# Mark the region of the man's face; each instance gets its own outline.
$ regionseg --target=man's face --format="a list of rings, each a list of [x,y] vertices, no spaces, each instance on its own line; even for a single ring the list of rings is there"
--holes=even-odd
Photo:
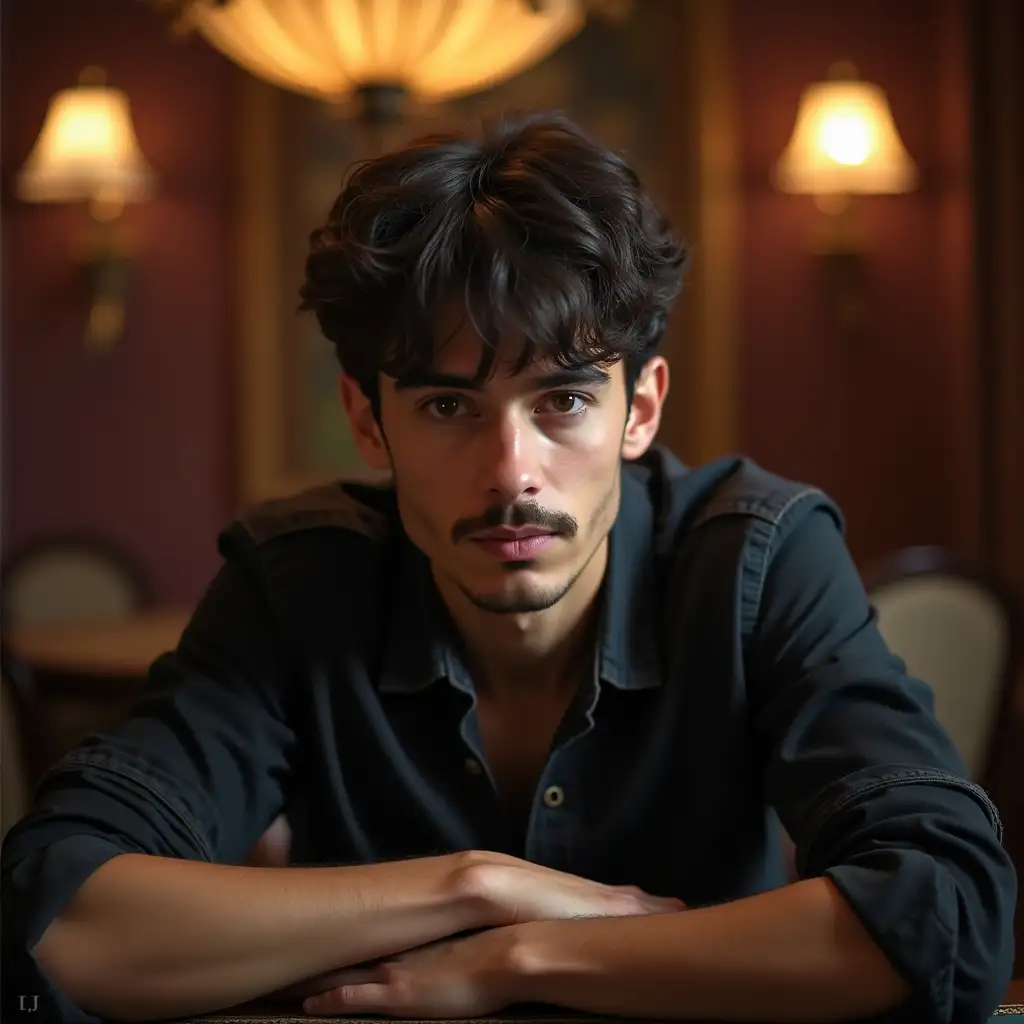
[[[518,375],[509,374],[520,347],[514,343],[500,346],[495,372],[479,386],[472,384],[480,360],[481,343],[471,326],[463,325],[440,347],[430,376],[419,381],[381,377],[381,420],[395,480],[400,513],[408,535],[429,558],[440,583],[454,584],[475,606],[498,613],[522,613],[546,609],[562,598],[602,547],[618,511],[620,467],[627,410],[622,363],[567,372],[554,365],[530,365]]]

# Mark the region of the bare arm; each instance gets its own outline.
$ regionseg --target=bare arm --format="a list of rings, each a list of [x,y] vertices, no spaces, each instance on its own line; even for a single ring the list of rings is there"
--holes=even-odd
[[[230,866],[135,854],[119,855],[95,870],[44,933],[36,947],[36,956],[56,984],[79,1006],[95,1013],[130,1021],[208,1012],[275,992],[301,996],[331,987],[323,980],[343,967],[391,956],[461,932],[554,918],[661,914],[683,908],[679,900],[652,896],[632,887],[608,886],[495,852],[468,851],[444,856],[365,866],[301,868]]]
[[[107,862],[91,875],[45,932],[34,950],[41,964],[71,999],[90,1012],[125,1020],[150,1019],[210,1011],[252,999],[330,969],[383,956],[490,923],[488,904],[459,881],[473,854],[461,854],[369,866],[283,869],[223,865],[128,853]]]
[[[738,1021],[836,1021],[858,1019],[896,1006],[912,997],[911,989],[866,932],[836,887],[826,878],[815,878],[721,905],[630,920],[565,920],[529,922],[493,929],[412,952],[371,968],[341,972],[328,992],[306,1000],[303,1008],[311,1014],[381,1014],[400,1018],[485,1016],[516,1003],[544,1003],[602,1015],[621,1015],[629,1019],[707,1019]]]
[[[522,924],[511,971],[511,999],[548,1002],[590,1012],[659,1017],[712,1017],[730,1020],[840,1021],[871,1015],[894,1007],[908,998],[911,990],[870,938],[846,902],[828,880],[819,878],[720,906],[634,921],[569,921]]]

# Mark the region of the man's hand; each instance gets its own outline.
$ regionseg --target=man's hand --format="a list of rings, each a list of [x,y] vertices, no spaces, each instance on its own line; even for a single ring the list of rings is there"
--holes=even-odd
[[[382,1014],[395,1017],[450,1018],[479,1017],[502,1010],[513,1000],[509,982],[517,932],[514,926],[480,932],[467,937],[433,943],[370,968],[342,970],[334,975],[334,987],[325,993],[305,999],[302,1006],[306,1013],[315,1015],[360,1014]]]
[[[670,913],[686,909],[683,902],[675,898],[653,896],[634,886],[611,886],[509,856],[484,852],[470,855],[474,859],[464,868],[459,884],[464,892],[477,898],[488,908],[491,926],[505,926],[531,921],[593,917],[626,917]]]

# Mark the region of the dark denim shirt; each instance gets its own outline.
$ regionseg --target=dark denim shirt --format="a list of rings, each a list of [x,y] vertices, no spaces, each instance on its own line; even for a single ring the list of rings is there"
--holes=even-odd
[[[915,993],[897,1016],[917,1022],[982,1022],[1004,993],[1013,961],[1014,869],[1001,845],[1000,817],[985,791],[970,782],[949,738],[933,717],[931,692],[887,649],[842,538],[840,512],[819,490],[776,478],[743,459],[727,459],[691,471],[659,448],[623,468],[621,508],[611,534],[594,670],[558,730],[524,830],[504,817],[483,753],[474,713],[474,687],[425,558],[404,535],[391,489],[337,484],[259,507],[221,534],[222,564],[176,650],[154,663],[147,696],[119,728],[88,738],[44,775],[30,813],[8,835],[3,852],[6,1021],[87,1020],[46,977],[30,952],[51,920],[94,869],[124,851],[226,863],[239,862],[277,814],[289,813],[297,865],[358,864],[468,849],[499,850],[607,883],[631,884],[699,906],[745,897],[785,884],[779,821],[795,840],[800,877],[829,877]],[[17,994],[39,995],[42,1014],[17,1013]]]

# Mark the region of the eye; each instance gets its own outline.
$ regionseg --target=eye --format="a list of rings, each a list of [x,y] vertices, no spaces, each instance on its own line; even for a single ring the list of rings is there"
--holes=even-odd
[[[568,417],[574,417],[583,414],[588,406],[592,403],[592,399],[587,395],[574,392],[558,392],[547,396],[544,403],[548,406],[547,411],[559,416]]]
[[[440,395],[425,401],[418,407],[427,413],[431,418],[439,420],[450,420],[460,417],[465,411],[464,399],[457,395]]]

